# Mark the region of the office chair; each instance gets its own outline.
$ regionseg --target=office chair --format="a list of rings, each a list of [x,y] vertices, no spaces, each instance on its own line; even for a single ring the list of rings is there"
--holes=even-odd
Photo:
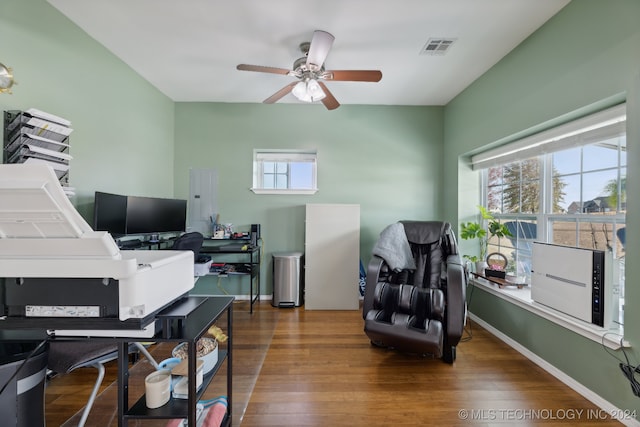
[[[78,427],[83,427],[86,422],[97,395],[105,374],[105,369],[104,364],[110,361],[118,359],[118,348],[117,343],[104,341],[90,341],[86,340],[76,341],[51,340],[49,344],[49,350],[47,366],[50,371],[62,374],[69,373],[76,369],[86,367],[92,367],[98,370],[98,375],[95,382],[87,403],[83,411]],[[129,354],[138,352],[142,353],[155,368],[158,369],[158,364],[142,344],[137,342],[129,345]]]
[[[197,232],[189,232],[183,234],[176,239],[171,247],[167,249],[174,250],[191,250],[194,254],[194,262],[197,262],[200,256],[200,251],[203,245],[204,237],[201,233]]]
[[[453,363],[456,356],[456,347],[462,335],[466,313],[466,278],[454,234],[449,223],[436,221],[402,221],[386,228],[374,246],[373,255],[368,267],[363,305],[364,330],[373,345],[391,348],[410,353],[427,354],[441,358],[448,363]]]

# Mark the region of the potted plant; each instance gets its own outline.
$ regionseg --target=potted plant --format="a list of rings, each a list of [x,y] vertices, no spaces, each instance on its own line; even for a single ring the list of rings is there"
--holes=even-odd
[[[461,223],[460,232],[460,238],[465,240],[478,239],[480,248],[480,252],[479,256],[473,255],[464,255],[463,257],[476,264],[476,273],[481,274],[487,266],[486,258],[487,254],[488,241],[495,236],[500,238],[507,237],[511,237],[512,235],[505,225],[499,222],[485,207],[480,205],[479,207],[481,218],[481,222],[467,222]],[[487,229],[483,228],[486,223]]]

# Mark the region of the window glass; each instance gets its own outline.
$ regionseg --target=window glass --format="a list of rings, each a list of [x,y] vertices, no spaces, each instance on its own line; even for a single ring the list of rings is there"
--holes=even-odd
[[[488,169],[487,174],[487,207],[492,212],[504,212],[502,207],[504,188],[502,184],[503,182],[503,166],[493,167]]]
[[[613,210],[615,213],[615,204],[612,210],[610,204],[611,199],[607,189],[609,185],[617,187],[617,170],[584,173],[582,181],[582,196],[583,204],[582,213],[597,214],[604,214]]]
[[[613,183],[609,183],[608,192],[614,200],[612,204],[617,206],[617,211],[622,213],[626,212],[626,168],[621,168],[620,173],[620,178],[619,182]]]
[[[313,189],[313,165],[308,162],[295,162],[290,164],[290,173],[292,185],[294,188],[307,189]]]
[[[500,239],[494,237],[488,241],[488,253],[500,252],[509,259],[508,269],[526,277],[530,284],[532,248],[533,241],[547,242],[561,245],[609,251],[614,251],[614,274],[613,293],[621,298],[618,307],[624,307],[624,276],[626,233],[626,159],[626,137],[617,130],[614,136],[609,135],[599,136],[602,140],[596,140],[590,132],[589,138],[577,139],[584,145],[576,146],[563,145],[554,149],[553,142],[549,143],[547,152],[542,152],[536,156],[514,161],[513,154],[505,155],[505,164],[495,164],[483,170],[483,206],[487,206],[496,219],[505,224],[513,236]]]
[[[553,213],[566,213],[571,214],[580,213],[581,209],[581,200],[580,196],[581,192],[580,188],[581,178],[579,174],[564,176],[554,175],[553,183],[554,203]]]
[[[555,244],[567,246],[577,246],[578,242],[577,242],[576,238],[578,234],[578,225],[577,221],[574,220],[570,221],[554,221],[550,224],[552,225],[551,236],[552,236],[550,242]]]
[[[618,150],[617,144],[610,144],[611,141],[606,141],[602,144],[596,144],[585,146],[583,149],[583,170],[586,171],[598,170],[607,168],[618,167]]]
[[[505,165],[503,175],[504,186],[501,197],[503,201],[501,213],[534,213],[539,211],[540,201],[540,171],[539,160],[536,158],[525,160],[521,162],[516,162]]]
[[[315,150],[310,151],[292,150],[254,150],[253,184],[252,191],[258,194],[314,194],[317,190],[317,154]]]
[[[279,174],[286,174],[287,172],[288,167],[288,163],[286,162],[277,162],[276,165],[276,173]]]
[[[555,173],[563,175],[581,172],[581,149],[579,148],[570,149],[558,152],[552,154],[553,162],[553,169]]]

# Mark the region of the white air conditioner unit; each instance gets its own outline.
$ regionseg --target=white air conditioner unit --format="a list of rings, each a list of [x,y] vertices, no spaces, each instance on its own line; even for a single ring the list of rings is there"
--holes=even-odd
[[[534,242],[532,258],[531,296],[534,301],[586,322],[608,328],[612,318],[612,255],[610,251],[605,251],[571,247]]]

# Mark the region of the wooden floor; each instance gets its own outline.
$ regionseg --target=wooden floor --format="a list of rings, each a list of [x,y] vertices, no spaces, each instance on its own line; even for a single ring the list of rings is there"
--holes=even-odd
[[[275,309],[267,301],[256,305],[251,316],[245,301],[234,304],[234,343],[233,426],[403,426],[582,425],[622,425],[616,421],[603,419],[601,411],[584,398],[475,324],[471,324],[472,337],[459,345],[457,359],[453,366],[434,360],[373,347],[362,330],[363,322],[359,311],[312,311],[301,309]],[[95,369],[85,368],[51,379],[46,388],[46,426],[76,425],[78,416],[68,420],[84,405],[95,376]],[[110,363],[104,382],[104,392],[91,413],[87,426],[115,426],[115,365]],[[214,397],[224,392],[222,379],[214,379],[204,398]],[[151,352],[160,359],[170,351],[159,346]],[[156,423],[129,422],[130,426],[167,425]],[[142,375],[149,370],[148,362],[140,360]]]

